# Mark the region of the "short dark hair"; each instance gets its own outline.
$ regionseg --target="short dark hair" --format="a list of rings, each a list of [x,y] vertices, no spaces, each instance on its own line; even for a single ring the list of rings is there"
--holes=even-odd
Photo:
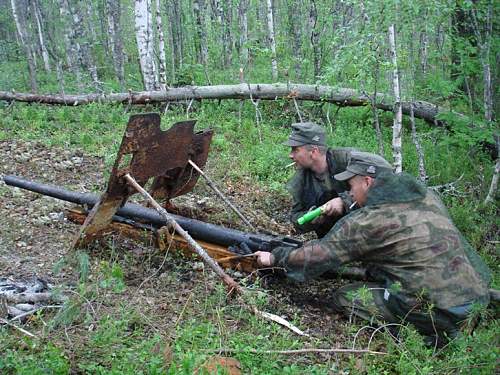
[[[322,155],[326,154],[327,150],[327,147],[325,146],[319,145],[307,144],[303,146],[305,146],[307,150],[312,150],[313,148],[317,148],[321,155],[322,153]]]

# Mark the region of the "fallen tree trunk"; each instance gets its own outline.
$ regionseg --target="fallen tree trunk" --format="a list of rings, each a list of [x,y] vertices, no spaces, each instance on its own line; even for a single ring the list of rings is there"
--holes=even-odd
[[[264,100],[287,99],[326,102],[333,103],[340,106],[363,106],[370,105],[371,98],[366,94],[361,94],[355,90],[346,88],[337,88],[330,86],[299,84],[250,84],[243,83],[234,85],[190,86],[170,88],[163,91],[153,91],[101,94],[63,95],[20,93],[0,91],[0,100],[38,103],[56,105],[67,105],[72,106],[83,105],[96,102],[107,103],[141,104],[195,100],[249,99],[253,100],[260,99]],[[450,111],[429,102],[421,101],[413,101],[414,116],[433,124],[442,124],[437,118],[440,113],[450,113]],[[383,94],[377,94],[374,103],[377,108],[386,111],[392,111],[394,103],[391,97]],[[410,115],[410,102],[402,102],[403,114]],[[454,113],[459,117],[465,119],[465,115]]]

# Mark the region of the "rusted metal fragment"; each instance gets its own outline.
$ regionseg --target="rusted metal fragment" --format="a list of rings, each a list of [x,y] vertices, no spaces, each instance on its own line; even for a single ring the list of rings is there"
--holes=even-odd
[[[197,133],[193,132],[196,120],[178,122],[165,132],[160,129],[160,116],[155,113],[131,116],[123,136],[122,141],[108,183],[107,191],[101,196],[98,204],[93,208],[74,243],[73,247],[83,246],[101,235],[117,211],[135,191],[126,182],[122,176],[128,173],[132,175],[140,185],[144,187],[151,181],[150,195],[168,200],[176,196],[187,193],[194,187],[198,178],[198,173],[194,173],[188,161],[195,160],[203,166],[206,162],[213,132],[209,130]]]

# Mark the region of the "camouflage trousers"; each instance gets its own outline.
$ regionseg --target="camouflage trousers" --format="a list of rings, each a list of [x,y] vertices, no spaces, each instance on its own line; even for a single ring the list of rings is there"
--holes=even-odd
[[[404,305],[400,300],[389,293],[382,284],[371,282],[359,282],[344,286],[336,291],[333,296],[334,308],[345,315],[352,317],[358,317],[377,325],[391,323],[411,323],[423,335],[428,343],[442,345],[449,339],[456,337],[460,331],[461,325],[467,319],[472,303],[448,310],[413,308],[411,309]]]

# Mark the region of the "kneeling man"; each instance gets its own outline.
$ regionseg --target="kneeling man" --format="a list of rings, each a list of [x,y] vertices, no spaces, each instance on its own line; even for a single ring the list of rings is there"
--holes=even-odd
[[[445,337],[455,337],[475,304],[487,305],[489,301],[488,285],[491,276],[488,268],[453,224],[445,208],[437,196],[408,174],[395,175],[387,161],[378,155],[361,152],[352,152],[346,170],[334,176],[338,181],[348,181],[351,196],[361,208],[340,219],[322,239],[309,242],[299,249],[278,248],[271,252],[258,252],[258,263],[263,266],[285,267],[288,276],[300,282],[353,261],[361,261],[368,269],[369,275],[373,282],[351,284],[341,288],[334,293],[335,308],[347,314],[354,314],[366,320],[392,323],[411,322],[423,335],[442,342]],[[358,293],[361,288],[367,289],[370,293]],[[364,294],[363,301],[355,297]]]

